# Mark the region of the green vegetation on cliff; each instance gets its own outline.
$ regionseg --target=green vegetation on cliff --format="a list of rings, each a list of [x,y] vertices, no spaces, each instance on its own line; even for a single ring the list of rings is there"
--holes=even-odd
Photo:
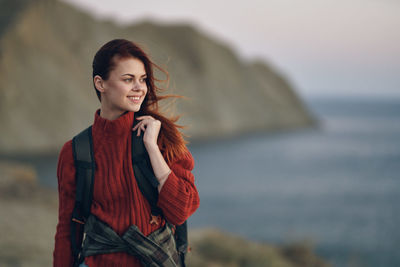
[[[241,237],[215,229],[203,229],[190,232],[190,240],[192,244],[192,253],[188,253],[188,265],[192,267],[201,267],[205,266],[212,267],[302,267],[328,267],[328,264],[314,254],[311,247],[305,243],[291,244],[280,246],[274,246],[269,244],[252,242]]]

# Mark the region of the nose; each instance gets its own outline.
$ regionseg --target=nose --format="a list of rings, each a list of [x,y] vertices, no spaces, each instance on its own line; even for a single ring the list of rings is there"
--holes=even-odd
[[[138,91],[136,90],[141,90],[141,88],[142,90],[141,85],[139,81],[136,81],[133,83],[132,90]]]

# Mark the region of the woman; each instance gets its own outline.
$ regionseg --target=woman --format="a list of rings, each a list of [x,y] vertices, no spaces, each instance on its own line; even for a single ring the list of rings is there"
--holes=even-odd
[[[114,230],[118,235],[122,235],[131,225],[135,225],[146,236],[163,227],[167,221],[178,226],[188,219],[199,206],[199,197],[191,171],[194,166],[194,160],[186,145],[187,143],[177,129],[182,127],[174,124],[178,119],[170,120],[158,112],[158,101],[171,96],[158,96],[155,90],[162,90],[154,85],[153,66],[163,70],[153,63],[142,49],[132,42],[122,39],[117,39],[109,42],[99,49],[93,60],[93,81],[96,92],[102,107],[96,111],[92,131],[94,155],[96,166],[91,213]],[[59,156],[57,173],[59,196],[59,219],[55,237],[54,266],[72,266],[73,262],[70,237],[71,217],[75,202],[75,177],[76,171],[73,158],[72,139],[64,144]],[[156,221],[152,220],[150,205],[139,189],[135,179],[132,164],[131,134],[143,135],[143,141],[149,156],[154,173],[159,183],[158,188],[159,195],[157,205],[162,211],[162,216]],[[117,252],[94,255],[86,257],[82,266],[98,267],[103,266],[142,266],[138,258],[126,252]],[[133,127],[134,120],[140,121]]]

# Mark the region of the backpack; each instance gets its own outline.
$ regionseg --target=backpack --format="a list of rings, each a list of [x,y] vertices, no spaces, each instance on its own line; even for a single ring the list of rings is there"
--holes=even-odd
[[[96,166],[94,155],[92,137],[92,125],[77,135],[72,140],[74,162],[76,169],[76,195],[74,208],[71,221],[71,244],[74,262],[74,266],[78,266],[84,260],[81,254],[81,249],[84,236],[83,225],[90,214],[90,210],[93,194],[94,177]],[[151,164],[149,156],[143,142],[143,130],[140,136],[138,136],[132,132],[132,160],[134,175],[140,190],[150,204],[152,216],[162,216],[162,210],[157,206],[158,192],[157,188],[159,183],[154,174]],[[187,226],[186,220],[183,224],[175,226],[175,231],[174,236],[178,253],[181,259],[182,266],[185,267],[185,259],[188,249]]]

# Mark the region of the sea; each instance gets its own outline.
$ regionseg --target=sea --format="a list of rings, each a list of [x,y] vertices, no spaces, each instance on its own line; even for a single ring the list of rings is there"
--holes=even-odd
[[[304,100],[308,109],[318,120],[317,126],[298,130],[255,134],[222,140],[188,144],[196,163],[193,172],[200,197],[200,207],[189,220],[189,228],[214,227],[255,241],[276,244],[305,243],[312,247],[317,255],[321,256],[334,266],[342,267],[396,267],[400,265],[400,99],[311,98]],[[57,158],[53,156],[29,159],[38,169],[42,185],[57,188],[55,173]]]

